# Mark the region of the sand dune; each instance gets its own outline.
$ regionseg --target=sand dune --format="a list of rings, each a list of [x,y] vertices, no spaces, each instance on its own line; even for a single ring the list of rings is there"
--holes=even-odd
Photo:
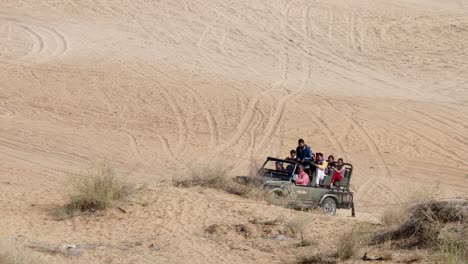
[[[417,0],[301,1],[117,1],[97,0],[75,1],[35,1],[3,0],[0,4],[0,160],[0,203],[3,213],[0,219],[0,237],[20,236],[27,240],[43,240],[58,244],[68,238],[95,244],[110,243],[111,253],[97,250],[73,261],[79,263],[122,255],[118,243],[159,240],[160,252],[136,249],[121,259],[122,263],[152,263],[154,257],[163,262],[183,263],[256,262],[284,261],[271,253],[216,251],[210,241],[203,241],[199,233],[208,224],[240,221],[239,209],[258,213],[263,217],[278,214],[266,205],[234,204],[232,211],[205,199],[211,196],[221,199],[235,199],[215,192],[188,201],[186,190],[172,189],[144,195],[154,196],[150,207],[128,218],[110,220],[113,227],[98,220],[58,223],[48,220],[43,208],[60,203],[66,179],[97,161],[110,161],[119,172],[129,175],[134,182],[153,185],[176,176],[193,165],[211,162],[224,163],[234,175],[246,173],[251,159],[261,160],[267,156],[285,157],[299,138],[304,138],[313,150],[342,157],[356,167],[352,187],[355,192],[358,221],[376,221],[387,204],[404,202],[417,191],[439,192],[444,198],[466,195],[468,186],[468,1]],[[338,230],[348,220],[346,212],[335,220]],[[302,214],[283,210],[284,215]]]

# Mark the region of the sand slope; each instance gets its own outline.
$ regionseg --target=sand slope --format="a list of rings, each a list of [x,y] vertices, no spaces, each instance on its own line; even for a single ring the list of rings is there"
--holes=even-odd
[[[42,211],[31,213],[30,203],[48,205],[60,202],[62,183],[94,162],[106,160],[135,181],[153,184],[178,174],[196,163],[221,162],[230,167],[232,175],[246,173],[250,160],[273,156],[285,157],[301,136],[315,151],[342,157],[356,166],[352,187],[355,192],[359,219],[375,221],[388,204],[404,202],[417,190],[423,192],[436,190],[446,197],[467,194],[468,185],[468,0],[351,1],[112,1],[102,0],[70,1],[36,1],[4,0],[0,4],[0,176],[0,206],[7,209],[0,219],[0,236],[19,235],[37,239],[48,234],[47,240],[62,241],[66,231],[42,221]],[[174,189],[164,223],[151,217],[147,222],[163,226],[162,232],[177,234],[166,244],[173,245],[192,237],[203,225],[216,221],[215,212],[205,215],[205,200],[187,201]],[[198,240],[178,248],[169,247],[162,259],[169,260],[174,251],[182,252],[174,262],[179,264],[189,257],[199,262],[210,260],[217,263],[225,255],[208,252],[205,244],[197,249]],[[86,237],[96,241],[107,238],[101,232],[113,232],[104,225],[88,225]],[[261,256],[249,256],[253,258],[226,258],[227,262],[256,262]],[[134,217],[135,225],[147,218]],[[191,217],[181,210],[188,205]],[[192,218],[203,219],[192,226]],[[50,228],[56,229],[55,233],[44,231]]]

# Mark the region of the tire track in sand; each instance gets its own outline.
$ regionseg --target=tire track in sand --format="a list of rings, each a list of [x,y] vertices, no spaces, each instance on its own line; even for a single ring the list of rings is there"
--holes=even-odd
[[[436,114],[431,115],[427,114],[423,111],[416,109],[416,107],[412,107],[405,105],[400,104],[400,106],[419,115],[422,119],[427,121],[427,123],[422,122],[417,119],[415,121],[432,128],[438,131],[443,134],[447,134],[448,130],[450,135],[456,134],[453,138],[448,136],[448,139],[453,141],[453,146],[457,146],[461,141],[461,145],[468,145],[468,138],[466,134],[444,121],[445,117],[437,118]],[[436,113],[440,115],[440,112]],[[459,149],[462,150],[462,148]]]
[[[303,83],[304,85],[300,88],[293,92],[283,97],[276,103],[276,107],[275,111],[272,116],[268,119],[266,127],[258,144],[254,149],[254,141],[251,145],[249,158],[255,153],[266,147],[268,143],[272,141],[272,136],[278,128],[278,124],[282,118],[284,113],[286,101],[304,89],[309,77],[310,73],[310,68],[306,72]],[[280,57],[282,71],[281,80],[276,83],[272,88],[271,91],[275,91],[283,89],[285,84],[288,80],[289,70],[289,57],[286,45],[282,45],[282,53]],[[283,15],[287,20],[292,4],[290,1],[284,9]],[[286,31],[284,19],[280,19],[281,27],[281,31]]]
[[[432,143],[430,144],[434,146],[430,146],[429,144],[425,144],[424,147],[430,149],[435,153],[439,153],[440,155],[449,156],[453,159],[462,164],[466,164],[467,163],[466,159],[450,149],[445,148],[443,144],[432,138],[427,136],[424,134],[418,131],[418,129],[412,128],[409,126],[403,126],[395,121],[385,116],[381,116],[382,120],[384,120],[390,124],[400,127],[406,130],[407,132],[412,134],[417,138],[423,139],[428,143]],[[379,107],[384,108],[382,105]],[[392,109],[386,108],[390,110]]]
[[[80,39],[87,47],[93,48],[111,61],[116,65],[120,65],[142,79],[147,80],[154,84],[161,89],[158,89],[161,95],[168,104],[170,108],[173,113],[173,116],[176,120],[178,135],[177,149],[181,150],[188,138],[187,127],[183,114],[182,109],[178,102],[174,97],[169,91],[170,89],[163,84],[155,80],[145,73],[149,74],[152,72],[147,69],[146,70],[141,66],[137,69],[132,66],[127,62],[119,60],[118,57],[111,56],[98,47],[99,46],[85,39]],[[167,141],[160,141],[163,143],[163,148],[166,152],[166,153],[172,157],[180,164],[185,164],[184,162],[180,161],[174,153]],[[138,62],[140,61],[136,56],[132,56],[133,59]],[[144,67],[149,65],[143,64]],[[158,137],[161,135],[157,135]],[[165,146],[164,142],[166,142]]]
[[[4,58],[10,61],[21,60],[33,60],[50,59],[50,57],[57,57],[66,53],[68,49],[68,42],[66,36],[61,32],[55,28],[47,25],[48,21],[41,21],[37,19],[26,17],[19,19],[16,17],[11,17],[11,14],[0,12],[0,23],[2,24],[0,27],[0,51],[3,50],[0,54],[0,58]]]
[[[364,140],[368,146],[371,153],[376,159],[377,161],[383,169],[384,177],[388,178],[392,177],[391,173],[384,159],[378,146],[369,134],[358,121],[351,116],[347,116],[351,121],[353,127],[361,136]],[[378,176],[372,173],[371,175],[366,175],[366,181],[359,187],[357,191],[363,196],[367,195],[372,196],[369,192],[374,190],[373,186],[378,185],[382,189],[386,189],[386,192],[390,195],[392,199],[398,196],[391,190],[387,188],[377,181],[376,179]],[[381,197],[376,197],[377,199],[381,199]]]
[[[343,113],[349,121],[348,122],[353,129],[356,130],[361,137],[366,143],[372,155],[376,157],[378,162],[380,163],[383,168],[386,178],[391,177],[391,173],[385,161],[381,152],[376,143],[357,120],[354,119],[349,113]],[[373,175],[371,176],[366,176],[366,180],[364,184],[361,185],[357,192],[363,191],[362,195],[368,195],[369,190],[373,190],[373,186],[377,184],[382,185],[375,181],[375,176]],[[345,151],[343,147],[339,141],[335,136],[331,137],[327,135],[327,136],[332,143],[337,142],[333,145],[344,153]],[[318,116],[314,114],[319,122],[322,128],[326,129],[328,134],[333,135],[331,131],[327,126],[325,122]],[[393,197],[396,197],[395,193],[389,189],[384,186],[380,186],[379,188],[383,189]],[[321,101],[325,102],[328,106],[333,108],[333,105],[325,97],[319,96]],[[347,110],[353,107],[350,105],[346,105]]]
[[[249,129],[252,125],[255,113],[258,113],[257,107],[259,102],[261,98],[264,98],[267,94],[276,89],[278,89],[280,83],[258,93],[249,101],[246,111],[242,117],[241,120],[236,128],[236,131],[232,134],[227,142],[218,146],[218,148],[214,151],[219,152],[225,149],[229,149],[236,145]],[[208,8],[235,24],[242,23],[241,17],[243,16],[238,16],[234,19],[228,16],[224,13],[219,12],[218,8],[212,5],[210,1],[201,1],[200,5],[203,5]],[[259,122],[263,122],[260,119]],[[250,143],[249,146],[253,146]]]
[[[188,129],[186,121],[183,117],[183,108],[179,101],[175,99],[175,96],[171,93],[171,89],[167,87],[162,83],[149,76],[154,73],[155,67],[146,63],[136,56],[135,55],[129,56],[138,63],[139,69],[135,68],[127,62],[119,60],[116,56],[109,55],[105,52],[96,45],[92,45],[93,43],[88,42],[88,44],[97,50],[102,54],[108,55],[106,57],[115,63],[129,70],[138,76],[153,83],[161,89],[157,89],[170,107],[177,124],[178,140],[176,147],[176,154],[171,150],[168,154],[175,157],[178,162],[182,163],[177,157],[182,151],[187,141],[188,135]],[[125,10],[119,10],[131,18],[134,22],[138,21],[133,14]],[[118,13],[117,7],[110,8],[94,0],[97,3],[103,7]],[[140,25],[145,32],[147,32],[145,28]],[[162,149],[166,149],[164,145]],[[170,145],[168,145],[169,149]]]
[[[146,165],[151,165],[142,155],[140,148],[138,144],[137,138],[131,133],[123,129],[120,129],[120,131],[121,131],[127,135],[129,139],[129,144],[132,151],[133,152],[133,156],[137,159],[138,163],[137,165],[141,165],[139,164]]]
[[[217,122],[211,110],[206,108],[206,103],[203,102],[202,97],[195,89],[189,86],[183,82],[178,81],[173,77],[154,66],[145,62],[140,59],[140,63],[144,64],[151,68],[169,80],[186,88],[186,92],[191,92],[193,100],[195,99],[200,109],[204,115],[209,128],[210,134],[210,138],[208,146],[211,149],[217,145],[219,141],[219,130],[217,126]],[[131,10],[126,12],[132,19],[133,22],[150,38],[155,39],[154,35],[150,31],[143,23],[143,18],[140,16],[134,15]],[[202,48],[203,39],[204,39],[212,26],[208,25],[202,37],[198,42],[198,49]],[[190,8],[184,8],[188,12],[187,17],[191,20],[191,15]]]

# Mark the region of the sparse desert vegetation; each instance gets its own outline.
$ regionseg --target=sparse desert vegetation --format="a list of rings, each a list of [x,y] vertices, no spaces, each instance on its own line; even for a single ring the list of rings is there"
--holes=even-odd
[[[299,236],[300,240],[296,245],[298,247],[305,247],[310,246],[316,243],[307,233],[306,231],[307,223],[308,219],[305,217],[297,217],[287,221],[286,225],[292,230]]]
[[[406,220],[397,225],[391,227],[377,232],[370,242],[372,244],[391,243],[394,247],[403,249],[428,248],[438,252],[439,258],[443,263],[464,263],[468,261],[467,251],[468,239],[468,199],[458,199],[454,200],[439,201],[433,200],[422,202],[409,208],[406,212]]]
[[[401,209],[392,206],[392,211],[397,210],[399,214],[383,226],[366,224],[365,222],[358,223],[336,237],[336,253],[326,252],[305,255],[298,259],[297,263],[337,263],[341,261],[363,259],[385,261],[392,261],[396,263],[415,263],[419,262],[430,263],[440,263],[461,264],[468,263],[467,247],[468,243],[468,199],[457,199],[453,200],[425,200],[408,208],[405,204]]]
[[[390,226],[398,225],[405,221],[408,216],[407,209],[409,209],[404,206],[392,206],[385,210],[382,215],[380,219],[383,225]]]
[[[375,236],[374,237],[371,242],[375,244],[382,243],[389,240],[399,244],[403,247],[408,248],[419,246],[430,246],[436,244],[441,230],[447,223],[458,223],[466,225],[468,218],[468,200],[464,199],[448,201],[436,201],[434,200],[415,205],[409,209],[407,220],[397,227],[389,230],[385,230]]]
[[[54,210],[55,216],[59,219],[70,217],[77,212],[94,212],[98,210],[103,210],[112,207],[117,203],[123,201],[135,192],[134,185],[129,183],[123,178],[116,175],[114,170],[108,164],[102,164],[91,169],[81,175],[75,176],[70,180],[71,192],[68,196],[68,202],[65,204]]]
[[[226,167],[220,164],[215,164],[213,165],[204,165],[191,167],[188,171],[188,177],[178,180],[173,181],[173,185],[180,187],[191,187],[198,186],[203,187],[223,190],[229,193],[248,198],[263,198],[267,196],[260,186],[253,183],[242,183],[234,181],[231,177],[228,176],[228,171]]]
[[[352,258],[356,256],[357,254],[359,239],[359,232],[357,228],[353,228],[350,230],[345,232],[338,237],[337,242],[337,252],[336,254],[340,260],[347,260]]]
[[[191,167],[188,171],[188,177],[183,179],[174,181],[174,185],[182,187],[190,187],[197,186],[213,188],[218,189],[222,189],[231,181],[228,177],[228,170],[224,166],[219,164],[213,165],[205,165],[195,166]]]

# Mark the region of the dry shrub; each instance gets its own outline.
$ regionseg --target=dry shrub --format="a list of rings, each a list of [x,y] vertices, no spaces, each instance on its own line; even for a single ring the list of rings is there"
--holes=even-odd
[[[437,199],[441,194],[439,189],[439,184],[431,187],[422,187],[418,185],[410,186],[414,188],[409,188],[411,191],[402,194],[403,198],[403,204],[399,206],[395,206],[391,207],[384,211],[381,217],[381,223],[387,226],[392,226],[401,224],[407,220],[409,216],[409,212],[408,212],[411,207],[411,205],[425,203]]]
[[[301,264],[335,264],[338,262],[329,256],[325,256],[321,254],[317,254],[319,255],[305,256],[303,256],[299,257],[296,263]]]
[[[307,236],[306,229],[307,223],[309,222],[307,218],[303,217],[296,217],[286,222],[286,226],[290,229],[296,234],[299,234],[301,240],[295,245],[298,247],[304,247],[309,246],[313,244],[316,244]]]
[[[112,207],[116,202],[126,200],[134,191],[134,186],[130,184],[123,179],[115,175],[115,171],[107,165],[101,165],[92,170],[90,170],[84,175],[71,179],[71,185],[74,193],[70,195],[68,203],[61,207],[56,209],[55,214],[58,219],[66,218],[66,216],[71,216],[76,212],[103,210]]]
[[[355,227],[350,230],[346,232],[345,232],[338,238],[337,247],[337,256],[338,256],[340,260],[347,260],[356,256],[357,255],[359,242],[360,232],[357,227],[356,229]]]
[[[390,230],[386,230],[375,235],[371,241],[371,244],[378,244],[383,243],[388,240],[399,241],[399,245],[404,248],[411,248],[417,246],[428,246],[437,245],[440,231],[446,223],[457,222],[466,225],[468,218],[468,199],[458,199],[460,200],[444,201],[432,201],[421,203],[409,209],[409,218],[396,228]]]
[[[223,188],[229,182],[228,175],[228,170],[220,165],[209,165],[205,166],[195,167],[190,168],[188,175],[189,175],[188,179],[184,179],[176,181],[174,181],[174,185],[181,187],[190,187],[197,186],[213,188],[218,189]]]
[[[384,212],[381,217],[381,223],[387,226],[391,226],[398,225],[402,223],[408,218],[408,214],[404,207],[391,207],[384,211]]]
[[[216,165],[208,165],[190,168],[187,179],[177,180],[173,181],[174,185],[180,187],[191,187],[198,186],[207,188],[220,189],[232,194],[248,198],[261,198],[265,195],[259,184],[252,182],[235,181],[228,176],[228,170],[223,166],[218,164]]]

